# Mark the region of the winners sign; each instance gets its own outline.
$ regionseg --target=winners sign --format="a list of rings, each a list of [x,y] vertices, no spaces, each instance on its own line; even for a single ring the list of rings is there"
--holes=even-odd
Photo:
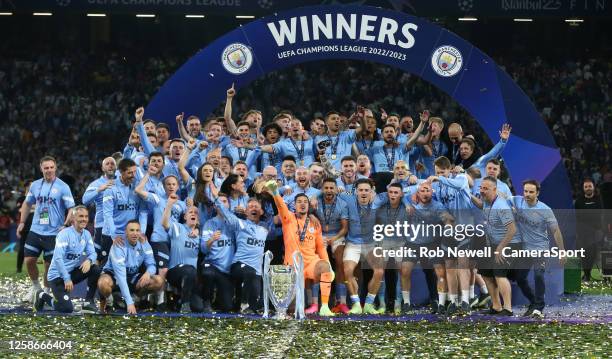
[[[542,183],[541,199],[553,208],[573,208],[569,181],[554,139],[528,97],[492,59],[468,42],[455,34],[423,19],[400,12],[365,6],[338,6],[307,7],[290,10],[259,19],[238,28],[215,41],[199,52],[180,68],[163,86],[146,109],[148,115],[158,121],[173,122],[177,113],[185,112],[205,117],[224,101],[226,89],[234,82],[237,90],[268,73],[310,61],[345,59],[369,61],[391,66],[424,79],[449,95],[475,118],[490,138],[496,138],[503,123],[511,123],[513,134],[503,156],[514,184],[520,184],[525,178],[535,178]],[[269,119],[275,114],[263,114]],[[396,81],[391,77],[382,81]]]

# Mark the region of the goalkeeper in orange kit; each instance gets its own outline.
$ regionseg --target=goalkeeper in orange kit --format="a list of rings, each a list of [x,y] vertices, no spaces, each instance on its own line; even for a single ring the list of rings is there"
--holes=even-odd
[[[296,250],[301,252],[304,263],[304,278],[320,282],[321,298],[321,305],[319,311],[319,316],[334,316],[328,305],[334,274],[331,267],[322,235],[322,228],[317,218],[309,213],[309,198],[304,194],[298,194],[295,198],[295,213],[290,211],[278,191],[277,181],[268,181],[266,186],[272,194],[275,201],[282,224],[285,249],[284,265],[293,265],[293,254]]]

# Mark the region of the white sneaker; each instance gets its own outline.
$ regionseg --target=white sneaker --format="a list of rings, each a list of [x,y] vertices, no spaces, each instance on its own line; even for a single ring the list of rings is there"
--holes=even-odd
[[[29,290],[25,293],[21,299],[22,302],[27,303],[34,303],[35,301],[35,296],[37,291],[32,285]]]
[[[544,317],[543,313],[539,310],[536,309],[532,311],[531,317],[538,319],[543,319]]]

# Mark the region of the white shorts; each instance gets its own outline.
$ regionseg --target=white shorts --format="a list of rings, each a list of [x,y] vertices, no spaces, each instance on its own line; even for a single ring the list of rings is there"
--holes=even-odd
[[[359,263],[361,259],[366,259],[368,253],[372,252],[376,246],[375,243],[363,244],[356,244],[346,241],[343,256],[343,261],[352,261],[356,263]]]
[[[345,246],[345,237],[341,237],[337,239],[331,244],[332,253],[335,253],[336,249],[340,246]]]

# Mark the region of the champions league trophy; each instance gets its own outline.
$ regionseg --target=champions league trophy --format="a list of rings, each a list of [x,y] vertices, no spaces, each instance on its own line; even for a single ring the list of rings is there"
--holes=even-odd
[[[271,302],[275,309],[276,313],[273,318],[278,319],[289,319],[287,311],[292,301],[295,299],[295,319],[305,319],[304,306],[304,288],[303,259],[301,254],[298,250],[293,253],[293,266],[277,265],[270,265],[273,255],[269,250],[264,254],[263,289],[264,311],[263,318],[269,318],[269,303]]]

